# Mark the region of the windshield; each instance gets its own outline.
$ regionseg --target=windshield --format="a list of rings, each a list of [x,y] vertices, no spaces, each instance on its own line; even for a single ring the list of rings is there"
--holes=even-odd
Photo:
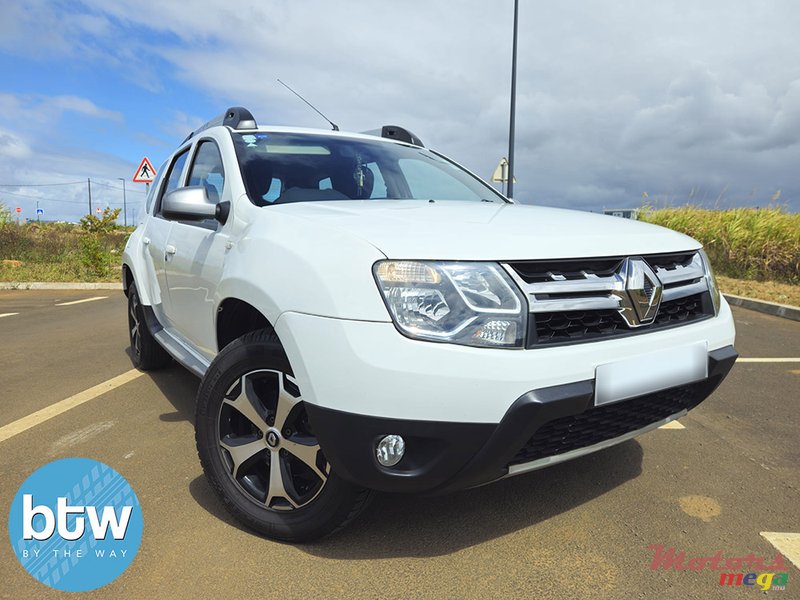
[[[262,206],[303,201],[411,199],[505,202],[495,190],[453,163],[426,149],[399,144],[324,135],[255,132],[232,134],[247,193],[254,203]]]

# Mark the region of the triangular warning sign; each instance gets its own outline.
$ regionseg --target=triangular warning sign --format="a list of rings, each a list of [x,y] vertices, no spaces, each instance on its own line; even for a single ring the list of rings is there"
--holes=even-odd
[[[150,183],[155,179],[156,172],[148,158],[144,157],[136,171],[132,181],[139,183]]]

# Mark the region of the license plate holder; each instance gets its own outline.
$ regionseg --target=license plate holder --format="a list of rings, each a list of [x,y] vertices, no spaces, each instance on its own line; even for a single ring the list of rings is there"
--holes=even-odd
[[[620,401],[669,388],[702,380],[708,378],[708,354],[706,341],[657,351],[619,361],[598,365],[595,370],[595,388],[594,405],[599,406]]]

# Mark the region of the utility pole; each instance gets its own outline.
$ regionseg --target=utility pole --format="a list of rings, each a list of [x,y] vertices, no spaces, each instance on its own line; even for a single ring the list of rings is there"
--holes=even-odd
[[[124,226],[128,227],[127,226],[127,219],[126,196],[126,189],[125,187],[126,183],[124,178],[117,178],[122,181],[123,189],[123,204]]]
[[[512,66],[511,89],[510,112],[509,148],[508,155],[508,171],[507,194],[509,198],[513,199],[514,189],[514,172],[515,160],[514,156],[515,134],[515,120],[516,86],[517,55],[518,19],[518,0],[514,0],[513,42],[512,45]]]
[[[91,182],[90,178],[87,178],[88,190],[88,201],[89,211],[88,213],[91,217],[92,213],[92,207],[91,186]]]
[[[37,223],[41,222],[40,221],[39,206],[39,200],[36,201],[36,205]]]

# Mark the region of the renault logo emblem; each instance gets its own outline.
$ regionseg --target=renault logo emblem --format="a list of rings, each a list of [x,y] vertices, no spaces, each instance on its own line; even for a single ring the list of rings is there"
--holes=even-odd
[[[642,257],[629,257],[624,260],[618,272],[620,279],[625,281],[624,292],[620,291],[614,294],[620,299],[620,313],[630,327],[637,327],[649,324],[655,319],[662,298],[663,286],[653,270]]]
[[[269,431],[266,438],[267,445],[273,448],[277,446],[279,442],[279,438],[277,434],[273,431]]]

